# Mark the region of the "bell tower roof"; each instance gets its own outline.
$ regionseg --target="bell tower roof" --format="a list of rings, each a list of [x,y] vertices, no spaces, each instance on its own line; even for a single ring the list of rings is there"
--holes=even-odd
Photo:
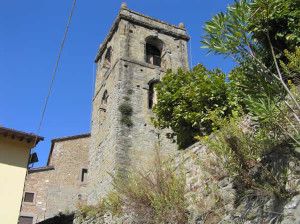
[[[191,38],[190,37],[186,35],[186,30],[183,23],[180,23],[179,26],[173,25],[165,22],[134,11],[127,8],[127,4],[126,3],[122,3],[121,8],[116,19],[115,20],[111,28],[102,44],[99,47],[99,49],[95,59],[95,62],[97,62],[104,52],[106,48],[107,44],[114,34],[117,29],[119,24],[121,20],[125,20],[133,24],[145,27],[146,28],[154,30],[160,33],[166,34],[167,35],[175,37],[173,38],[182,39],[187,41]]]

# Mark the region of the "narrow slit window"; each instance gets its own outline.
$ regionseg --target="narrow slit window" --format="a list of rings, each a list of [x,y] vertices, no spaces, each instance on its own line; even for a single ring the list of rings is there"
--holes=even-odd
[[[25,193],[24,198],[24,202],[34,202],[34,193],[26,192]]]
[[[155,85],[156,85],[160,82],[158,81],[153,81],[155,82],[151,82],[149,85],[148,100],[148,108],[151,109],[152,109],[155,104],[157,104],[157,93],[155,89]]]
[[[105,66],[110,67],[111,67],[111,59],[112,49],[113,48],[109,47],[106,53],[105,58]]]
[[[101,102],[104,106],[105,105],[107,104],[108,96],[107,90],[105,90],[102,97]]]
[[[86,182],[87,178],[87,176],[88,170],[86,169],[82,169],[81,178],[81,182],[83,182],[81,183]]]
[[[18,224],[33,224],[33,217],[27,216],[20,216],[19,219]]]

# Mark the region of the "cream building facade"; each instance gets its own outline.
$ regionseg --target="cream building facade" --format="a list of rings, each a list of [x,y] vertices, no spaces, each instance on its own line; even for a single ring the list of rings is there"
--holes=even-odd
[[[14,224],[18,223],[19,214],[21,206],[25,178],[31,150],[34,146],[35,139],[37,138],[37,143],[45,138],[36,135],[18,131],[8,128],[0,127],[0,185],[1,189],[0,194],[1,201],[0,206],[0,223],[10,224]]]

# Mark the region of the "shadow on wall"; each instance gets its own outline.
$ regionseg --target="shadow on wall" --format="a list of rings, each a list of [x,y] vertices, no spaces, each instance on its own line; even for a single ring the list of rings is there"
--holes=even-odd
[[[54,217],[48,219],[38,223],[36,224],[73,224],[74,214],[69,214],[71,215],[58,215]]]

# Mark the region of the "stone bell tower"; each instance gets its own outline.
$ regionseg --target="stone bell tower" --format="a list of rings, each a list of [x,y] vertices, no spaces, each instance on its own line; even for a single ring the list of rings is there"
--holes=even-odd
[[[168,69],[175,71],[180,67],[184,70],[188,70],[187,42],[189,38],[182,22],[178,27],[133,11],[128,9],[124,2],[121,9],[108,34],[99,49],[96,57],[97,69],[91,126],[91,143],[89,155],[89,165],[88,204],[96,204],[111,188],[111,178],[109,173],[115,173],[118,169],[121,173],[132,168],[148,169],[151,164],[151,157],[154,153],[154,144],[161,144],[162,154],[174,153],[176,146],[168,140],[163,132],[155,129],[151,122],[153,116],[152,107],[156,100],[154,85],[159,82]]]

